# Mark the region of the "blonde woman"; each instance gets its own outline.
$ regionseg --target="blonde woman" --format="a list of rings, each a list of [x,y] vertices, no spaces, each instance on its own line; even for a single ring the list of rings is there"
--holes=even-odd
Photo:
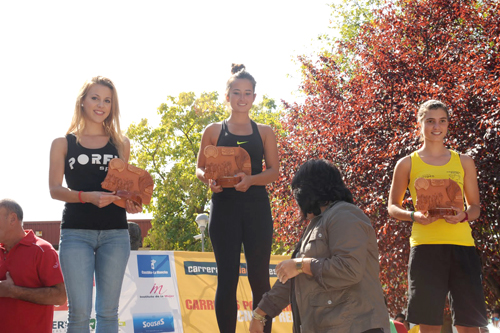
[[[122,282],[130,251],[130,247],[126,212],[135,213],[141,211],[128,201],[125,209],[111,203],[120,197],[101,189],[101,184],[107,173],[107,165],[112,158],[118,157],[128,162],[130,151],[130,141],[120,133],[118,95],[113,82],[105,77],[98,76],[86,81],[77,96],[73,118],[66,136],[57,138],[53,141],[50,153],[49,185],[52,198],[65,202],[62,219],[59,251],[61,266],[67,290],[69,311],[67,332],[89,332],[89,324],[92,305],[93,280],[95,273],[96,302],[95,306],[97,323],[96,332],[118,332],[118,305]],[[63,176],[68,186],[63,186]]]

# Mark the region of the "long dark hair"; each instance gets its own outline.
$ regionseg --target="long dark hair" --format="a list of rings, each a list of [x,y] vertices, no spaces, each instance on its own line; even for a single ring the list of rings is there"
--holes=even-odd
[[[328,205],[328,203],[336,201],[345,201],[354,204],[352,195],[350,191],[345,185],[342,179],[342,175],[338,169],[332,162],[322,159],[313,159],[303,163],[293,178],[291,183],[293,195],[299,206],[304,217],[308,214],[311,213],[317,216],[321,214],[320,207]]]

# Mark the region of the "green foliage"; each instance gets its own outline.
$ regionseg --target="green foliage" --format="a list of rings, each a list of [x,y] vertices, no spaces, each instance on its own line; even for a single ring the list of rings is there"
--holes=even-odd
[[[276,105],[275,100],[266,95],[264,95],[261,102],[253,105],[250,111],[250,116],[255,122],[264,124],[269,125],[274,128],[277,129],[281,128],[281,125],[279,119],[280,114]]]
[[[199,214],[208,212],[211,193],[206,185],[197,179],[195,174],[197,157],[203,131],[210,123],[219,122],[229,116],[225,103],[221,102],[216,92],[204,93],[197,97],[193,92],[182,93],[177,97],[169,96],[166,103],[161,104],[157,111],[160,116],[160,124],[156,127],[152,127],[145,118],[138,125],[132,124],[126,134],[132,141],[131,161],[138,166],[148,170],[155,181],[155,186],[152,203],[144,209],[153,214],[152,226],[143,244],[154,250],[172,250],[195,251],[201,250],[201,241],[192,237],[200,232],[194,218]],[[279,127],[279,114],[274,100],[264,94],[263,100],[252,107],[251,116],[255,121]],[[206,238],[205,245],[207,252],[212,250],[207,231],[205,231]]]
[[[360,34],[360,30],[363,25],[373,23],[374,13],[374,9],[382,6],[384,0],[343,0],[333,2],[330,6],[332,9],[330,29],[332,29],[332,34],[324,34],[318,37],[321,42],[325,44],[320,55],[334,58],[338,66],[342,67],[344,77],[348,77],[344,74],[350,74],[354,69],[355,62],[352,61],[357,55],[348,48],[346,48],[338,41],[352,41]],[[302,66],[303,71],[306,68]]]
[[[382,1],[380,0],[343,0],[332,4],[331,3],[333,21],[331,28],[339,32],[341,40],[352,40],[358,36],[363,25],[372,21],[373,17],[373,9],[379,7]]]
[[[201,250],[201,244],[199,240],[194,240],[193,236],[200,232],[195,221],[196,215],[207,211],[207,206],[210,198],[207,186],[197,179],[195,173],[197,155],[203,130],[208,124],[224,119],[228,114],[223,104],[219,102],[217,93],[204,93],[197,98],[193,92],[182,93],[177,97],[169,96],[166,103],[161,104],[157,111],[161,118],[159,127],[151,127],[145,118],[137,125],[133,124],[128,128],[127,136],[133,141],[131,158],[139,167],[147,169],[155,179],[155,187],[152,204],[146,210],[153,213],[152,227],[145,241],[145,245],[157,250]],[[210,250],[209,241],[206,249]]]

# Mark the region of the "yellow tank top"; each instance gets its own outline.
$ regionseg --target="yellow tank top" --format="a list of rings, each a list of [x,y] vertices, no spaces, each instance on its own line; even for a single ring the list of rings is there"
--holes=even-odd
[[[472,238],[470,225],[467,221],[462,223],[453,224],[447,223],[444,219],[440,219],[428,225],[424,225],[417,223],[413,223],[410,244],[411,247],[424,244],[449,244],[465,246],[474,246],[474,239]],[[450,150],[451,157],[447,164],[440,166],[429,165],[422,160],[416,151],[411,154],[411,164],[410,181],[408,186],[414,206],[416,202],[416,191],[414,187],[414,183],[416,178],[437,179],[452,179],[459,185],[463,194],[463,189],[464,171],[460,160],[460,156],[457,152]]]

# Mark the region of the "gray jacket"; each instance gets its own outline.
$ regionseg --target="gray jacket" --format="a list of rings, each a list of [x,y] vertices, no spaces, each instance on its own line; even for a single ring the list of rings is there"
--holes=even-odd
[[[300,331],[306,333],[348,332],[359,333],[375,328],[383,328],[385,332],[390,332],[389,318],[379,277],[379,259],[376,235],[369,219],[356,205],[341,201],[333,204],[320,215],[314,218],[305,230],[301,245],[297,252],[297,257],[313,258],[311,264],[312,276],[302,273],[294,278],[294,291],[301,323]],[[291,301],[291,279],[284,284],[278,280],[269,292],[265,294],[258,306],[271,317],[277,316]]]

